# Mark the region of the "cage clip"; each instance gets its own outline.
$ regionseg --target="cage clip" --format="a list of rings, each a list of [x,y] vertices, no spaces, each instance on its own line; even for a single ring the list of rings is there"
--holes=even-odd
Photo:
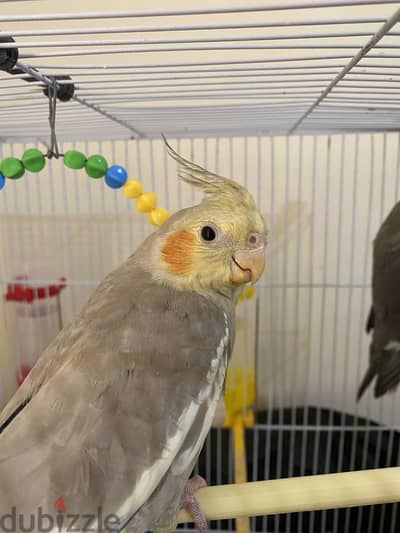
[[[28,65],[27,64],[28,70],[24,70],[21,63],[18,62],[19,56],[19,52],[18,48],[2,48],[1,43],[16,43],[13,37],[6,35],[0,35],[0,70],[6,71],[12,75],[24,74],[29,72],[31,75],[23,78],[27,83],[39,80],[44,80],[45,77],[36,69]],[[60,75],[54,75],[50,78],[64,83],[57,83],[57,97],[60,101],[65,102],[69,101],[73,97],[75,90],[75,86],[70,76]],[[44,82],[43,89],[43,93],[49,98],[49,88]],[[34,77],[37,72],[39,77]]]
[[[10,73],[16,64],[18,60],[19,53],[18,48],[1,48],[1,43],[15,43],[15,41],[12,37],[8,36],[0,36],[0,69]]]
[[[50,77],[57,81],[69,81],[72,83],[58,83],[57,92],[57,97],[60,101],[65,102],[69,101],[73,97],[75,90],[75,86],[70,76],[60,75],[55,75]],[[43,91],[43,92],[48,98],[50,93],[49,86],[46,86]]]

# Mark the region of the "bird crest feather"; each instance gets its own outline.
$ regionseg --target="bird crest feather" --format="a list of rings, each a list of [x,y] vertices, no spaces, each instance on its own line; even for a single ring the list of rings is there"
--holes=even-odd
[[[186,159],[176,152],[170,145],[163,134],[163,139],[169,155],[179,164],[179,177],[184,181],[196,187],[200,188],[208,195],[222,195],[234,197],[236,201],[239,199],[251,208],[255,206],[253,198],[246,189],[236,182],[230,179],[211,172],[201,166]]]

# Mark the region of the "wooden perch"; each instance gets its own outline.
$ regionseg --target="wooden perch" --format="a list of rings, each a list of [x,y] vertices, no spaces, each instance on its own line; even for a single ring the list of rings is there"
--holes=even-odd
[[[205,487],[199,490],[196,494],[201,507],[209,520],[298,512],[388,503],[400,501],[400,467],[387,468],[341,473],[290,478],[284,479]],[[185,511],[181,511],[178,518],[180,523],[192,521]]]

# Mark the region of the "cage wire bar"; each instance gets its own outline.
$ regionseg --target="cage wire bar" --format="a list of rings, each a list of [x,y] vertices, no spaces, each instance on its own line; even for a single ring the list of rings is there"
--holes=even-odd
[[[283,272],[265,278],[256,301],[256,323],[268,324],[271,332],[288,331],[293,326],[287,297],[292,294],[296,329],[300,327],[304,293],[309,295],[305,305],[308,351],[318,350],[326,356],[306,378],[304,389],[285,406],[282,399],[288,387],[296,390],[296,376],[301,364],[294,360],[294,377],[284,373],[277,361],[269,360],[275,378],[267,387],[266,404],[278,406],[267,410],[251,429],[239,428],[238,433],[251,457],[246,474],[251,481],[398,465],[400,456],[395,397],[357,408],[351,421],[344,409],[336,411],[313,406],[312,379],[317,383],[315,396],[330,395],[340,386],[344,399],[351,389],[350,364],[356,365],[359,377],[366,362],[363,317],[351,316],[344,326],[341,322],[342,308],[368,307],[371,240],[376,227],[399,196],[399,156],[394,169],[389,168],[389,146],[400,154],[399,129],[400,110],[396,83],[400,80],[399,1],[345,0],[271,3],[153,10],[21,14],[21,8],[8,8],[9,14],[0,13],[1,37],[14,37],[15,43],[0,42],[3,49],[19,48],[18,75],[0,71],[0,120],[8,126],[0,130],[0,147],[4,155],[19,155],[22,143],[47,143],[49,131],[47,121],[48,103],[42,91],[57,75],[70,76],[76,88],[73,100],[57,105],[57,135],[63,146],[102,153],[120,161],[140,177],[145,175],[152,190],[163,189],[167,208],[174,210],[196,200],[180,184],[171,192],[170,167],[158,141],[161,131],[193,160],[244,181],[262,204],[272,227],[272,242],[279,237],[279,223],[283,224],[282,249],[275,252]],[[68,317],[75,313],[108,268],[121,260],[149,232],[142,219],[129,225],[132,214],[126,204],[107,195],[52,161],[45,181],[46,197],[27,178],[24,198],[11,186],[2,191],[0,219],[8,217],[13,238],[0,243],[6,251],[4,275],[0,276],[0,286],[6,287],[14,255],[27,259],[30,247],[39,246],[51,220],[65,243],[88,225],[88,239],[96,242],[83,273],[78,269],[79,242],[75,256],[60,250],[61,265],[69,275],[63,306]],[[354,510],[350,509],[251,519],[238,524],[240,530],[301,532],[344,531],[379,533],[398,531],[398,505]],[[212,429],[197,469],[216,484],[234,482],[232,437],[226,429]],[[289,204],[306,200],[311,208],[309,236],[302,235],[303,214],[298,206],[295,252],[290,246],[291,218]],[[368,143],[369,172],[365,205],[360,198],[362,156],[359,143]],[[300,272],[305,251],[314,265],[319,258],[324,269],[320,277],[311,267],[309,278]],[[288,355],[292,349],[291,340],[278,334],[270,352]],[[257,185],[249,179],[248,143],[253,143],[256,156]],[[379,212],[360,236],[356,212]],[[347,223],[349,230],[348,270],[343,278],[341,262]],[[211,528],[234,530],[234,524],[219,513]],[[339,381],[336,356],[342,348],[346,354],[343,382]],[[258,331],[255,349],[258,362],[262,360],[266,334]],[[100,236],[92,221],[104,228],[111,224],[112,242]],[[332,276],[328,243],[334,240],[337,253]],[[334,336],[328,341],[328,304],[333,311]],[[341,133],[332,152],[325,134]],[[362,270],[357,270],[355,245],[362,247]],[[238,147],[244,158],[242,175],[236,169]],[[354,166],[346,164],[349,142],[354,152]],[[331,207],[332,191],[339,197],[336,214]],[[317,320],[321,325],[319,337],[312,333],[312,323]],[[227,470],[221,451],[223,443],[228,449]],[[272,314],[267,302],[277,302],[277,317]],[[33,285],[51,282],[49,278],[29,280]],[[380,189],[373,182],[377,172],[383,177]],[[324,379],[324,363],[332,370],[328,381]],[[335,217],[334,233],[328,222],[328,214]],[[261,176],[268,172],[268,190]],[[288,435],[289,457],[283,445]],[[383,131],[383,145],[375,135]],[[299,465],[292,454],[299,449]],[[369,132],[367,141],[357,134]],[[361,462],[355,451],[362,447]],[[273,136],[292,134],[284,140]],[[70,82],[58,78],[59,86]],[[387,501],[377,498],[364,503]],[[9,325],[3,312],[5,331]],[[213,23],[204,22],[212,14]]]
[[[399,74],[399,32],[395,29],[399,18],[398,2],[360,1],[289,2],[280,4],[242,5],[180,9],[0,15],[1,35],[15,37],[16,43],[1,43],[4,49],[17,48],[26,70],[34,68],[38,84],[24,83],[22,74],[16,79],[0,73],[0,109],[13,106],[14,119],[7,132],[7,140],[20,141],[33,138],[25,121],[24,107],[16,105],[20,99],[35,112],[35,128],[40,135],[48,126],[41,117],[46,108],[41,93],[46,77],[62,73],[71,77],[76,85],[75,102],[89,106],[85,134],[91,138],[128,138],[132,136],[159,137],[161,131],[172,137],[299,133],[386,130],[395,130],[399,112],[394,85]],[[72,102],[63,104],[59,114],[60,136],[66,140],[82,139],[82,129],[73,124],[83,111]],[[365,16],[366,9],[384,5],[387,14]],[[46,21],[55,24],[62,19],[64,27],[36,28],[35,24]],[[213,51],[221,60],[204,61],[204,53]],[[93,26],[92,21],[110,20],[110,26]],[[132,25],[119,25],[120,19],[134,21]],[[213,15],[213,23],[204,22],[204,15]],[[42,64],[41,58],[57,59],[46,64]],[[158,57],[157,63],[147,62],[146,58]],[[97,61],[93,64],[85,64],[89,56]],[[168,25],[162,22],[174,17],[174,22]],[[95,117],[101,112],[106,120]],[[115,35],[104,40],[103,34]],[[191,61],[182,61],[190,55]],[[70,38],[61,40],[63,34]],[[83,35],[87,38],[73,39]]]

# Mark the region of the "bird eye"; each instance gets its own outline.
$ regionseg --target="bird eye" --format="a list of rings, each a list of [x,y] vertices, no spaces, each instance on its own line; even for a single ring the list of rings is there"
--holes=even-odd
[[[215,229],[212,227],[208,225],[205,225],[201,230],[201,236],[203,240],[209,242],[214,241],[217,235]]]

